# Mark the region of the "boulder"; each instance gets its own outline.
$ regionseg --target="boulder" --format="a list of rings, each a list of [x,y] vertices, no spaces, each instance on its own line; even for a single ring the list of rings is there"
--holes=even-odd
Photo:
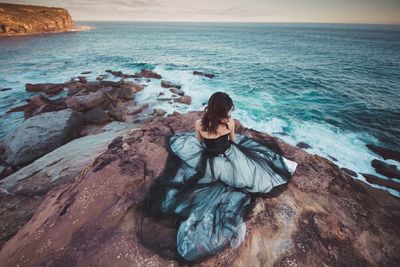
[[[304,142],[300,142],[295,145],[300,148],[307,149],[312,148],[310,145]]]
[[[128,107],[128,114],[131,115],[137,114],[141,112],[149,107],[149,105],[150,104],[146,103],[141,105],[130,107]]]
[[[365,145],[372,151],[377,154],[384,158],[385,160],[388,159],[392,159],[400,162],[400,152],[398,151],[393,150],[385,148],[380,147],[375,145],[369,144]]]
[[[342,167],[341,170],[345,172],[347,174],[354,177],[357,177],[357,173],[352,170],[348,169],[349,168]]]
[[[180,96],[182,96],[186,93],[182,90],[177,88],[172,88],[168,89],[171,90],[169,91]]]
[[[51,151],[77,137],[83,124],[83,115],[70,109],[66,109],[60,111],[43,113],[25,120],[17,129],[9,134],[4,138],[5,150],[5,161],[11,165],[24,165],[29,163]]]
[[[396,165],[386,163],[382,161],[375,159],[371,162],[372,167],[374,167],[377,173],[378,173],[390,178],[395,178],[400,179],[400,170],[398,170]]]
[[[154,111],[153,115],[154,114],[157,116],[163,116],[167,113],[164,109],[160,108],[155,108]]]
[[[103,124],[110,120],[108,114],[102,109],[97,107],[95,108],[94,108],[85,113],[85,121],[92,124]]]
[[[79,82],[82,83],[87,83],[88,82],[86,77],[84,76],[78,76]]]
[[[400,183],[395,182],[390,180],[384,179],[377,176],[371,174],[361,173],[366,179],[369,183],[378,185],[393,189],[400,192]]]
[[[57,186],[69,182],[80,175],[80,173],[93,163],[100,154],[107,150],[107,146],[116,136],[121,135],[125,131],[111,131],[99,134],[86,136],[72,141],[54,150],[0,181],[0,191],[6,193],[6,196],[2,196],[0,203],[1,224],[0,233],[0,248],[30,219],[42,200],[46,197],[46,193]]]
[[[136,78],[146,78],[161,79],[161,75],[151,70],[149,70],[143,69],[145,70],[141,70],[141,72],[135,74]]]
[[[1,88],[0,91],[7,91],[12,90],[12,88]]]
[[[103,93],[99,91],[99,92],[90,93],[87,95],[81,95],[77,96],[77,95],[73,96],[65,101],[67,107],[74,110],[79,111],[87,110],[95,107],[103,103],[104,99],[104,97]]]
[[[189,96],[187,95],[183,95],[185,96],[182,96],[177,99],[176,98],[176,102],[184,104],[190,105],[192,98]]]
[[[253,212],[246,220],[247,229],[244,241],[238,248],[227,247],[200,262],[186,263],[177,255],[175,242],[177,225],[175,220],[149,218],[140,212],[140,204],[154,180],[165,169],[168,155],[165,145],[165,138],[174,132],[193,131],[194,122],[202,115],[196,112],[170,117],[157,118],[153,121],[114,139],[106,151],[99,156],[92,165],[69,182],[54,188],[42,197],[41,203],[32,207],[33,215],[5,244],[0,252],[0,260],[4,266],[99,266],[140,266],[178,266],[183,265],[210,266],[397,266],[400,246],[400,199],[349,176],[327,159],[310,154],[277,138],[242,127],[237,128],[240,132],[253,138],[275,150],[280,150],[284,156],[299,163],[294,175],[288,184],[263,197],[255,197]],[[22,203],[20,207],[26,207],[28,203]],[[17,204],[13,212],[19,212]],[[33,197],[25,201],[35,201]]]
[[[181,88],[181,85],[171,82],[172,81],[161,80],[161,87],[166,88],[171,88],[173,87],[179,89]]]
[[[144,89],[144,85],[131,81],[125,81],[119,86],[124,89],[126,89],[124,88],[130,89],[132,93],[135,93],[140,91]]]
[[[132,100],[133,98],[133,93],[131,89],[129,88],[121,88],[119,91],[119,98],[123,99],[124,100]]]
[[[121,105],[117,105],[119,106],[111,107],[108,113],[110,116],[119,121],[124,122],[127,120],[128,110],[127,108]]]
[[[31,92],[43,92],[49,94],[57,94],[63,91],[64,87],[64,84],[55,84],[51,83],[39,84],[32,84],[28,83],[25,85],[26,91]]]
[[[214,74],[201,72],[199,71],[193,71],[193,75],[203,76],[209,78],[214,78],[215,76]]]

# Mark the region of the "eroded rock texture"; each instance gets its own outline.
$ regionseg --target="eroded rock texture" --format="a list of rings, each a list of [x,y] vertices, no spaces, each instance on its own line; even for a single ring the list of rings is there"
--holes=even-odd
[[[175,251],[176,225],[167,220],[158,222],[146,217],[138,210],[138,206],[154,180],[164,169],[168,154],[165,148],[165,137],[173,132],[193,130],[194,121],[200,117],[199,112],[165,118],[159,118],[136,129],[132,129],[112,141],[106,152],[99,156],[91,166],[68,183],[58,186],[47,193],[32,217],[4,246],[0,252],[0,262],[7,266],[175,266],[184,264]],[[286,187],[280,188],[267,196],[257,198],[253,213],[247,220],[247,232],[245,240],[238,249],[226,248],[218,254],[195,264],[199,266],[393,266],[400,262],[400,224],[400,200],[395,197],[352,178],[327,159],[309,154],[269,135],[244,128],[238,124],[238,131],[255,138],[275,149],[280,148],[284,156],[299,163],[294,176]]]
[[[73,21],[67,10],[60,8],[47,7],[41,6],[23,5],[0,3],[0,36],[24,35],[51,32],[61,32],[71,30],[73,26]]]

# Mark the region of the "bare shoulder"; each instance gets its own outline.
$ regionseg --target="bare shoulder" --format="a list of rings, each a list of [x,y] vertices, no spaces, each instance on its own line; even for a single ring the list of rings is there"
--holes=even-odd
[[[200,129],[201,127],[201,119],[197,119],[199,120],[196,120],[195,125],[196,128]]]
[[[232,125],[234,127],[235,126],[235,122],[233,118],[231,117],[230,116],[228,123],[228,124],[231,128]]]

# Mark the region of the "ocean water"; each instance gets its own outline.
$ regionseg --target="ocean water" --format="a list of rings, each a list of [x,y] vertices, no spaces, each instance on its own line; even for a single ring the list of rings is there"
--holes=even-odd
[[[24,120],[21,113],[4,114],[6,110],[22,104],[32,94],[25,92],[25,83],[64,82],[84,71],[94,71],[88,77],[93,80],[107,69],[119,70],[125,73],[133,73],[143,68],[153,69],[167,79],[181,83],[184,91],[193,97],[193,102],[190,106],[154,101],[158,92],[167,90],[161,89],[159,80],[151,81],[145,89],[136,95],[137,102],[150,102],[153,107],[161,107],[170,112],[176,110],[180,112],[204,109],[203,104],[214,91],[225,91],[231,95],[235,104],[233,115],[246,126],[275,135],[294,145],[301,141],[313,146],[307,151],[332,159],[340,166],[349,168],[357,172],[376,174],[370,163],[372,159],[380,157],[366,149],[365,144],[370,143],[400,151],[400,26],[328,24],[225,23],[90,22],[80,22],[95,28],[88,31],[5,38],[0,38],[0,88],[13,88],[9,91],[0,92],[0,138],[17,127]],[[193,70],[215,73],[218,77],[211,79],[192,75]],[[362,176],[358,174],[358,179],[365,180]],[[395,195],[395,190],[388,190]]]

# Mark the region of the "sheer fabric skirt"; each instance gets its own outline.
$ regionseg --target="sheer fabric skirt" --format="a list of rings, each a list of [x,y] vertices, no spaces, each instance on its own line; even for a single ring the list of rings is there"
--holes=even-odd
[[[197,260],[216,253],[227,245],[238,247],[245,237],[246,227],[243,217],[251,206],[251,197],[253,193],[267,193],[275,187],[287,183],[296,169],[297,163],[289,160],[274,152],[265,146],[244,135],[236,134],[236,142],[231,144],[225,152],[217,156],[209,156],[205,144],[196,139],[194,132],[183,132],[172,135],[168,141],[169,150],[176,158],[180,159],[179,168],[171,177],[164,177],[164,183],[159,183],[158,195],[163,197],[158,203],[161,213],[178,215],[181,221],[177,235],[177,251],[185,259],[190,261]]]

